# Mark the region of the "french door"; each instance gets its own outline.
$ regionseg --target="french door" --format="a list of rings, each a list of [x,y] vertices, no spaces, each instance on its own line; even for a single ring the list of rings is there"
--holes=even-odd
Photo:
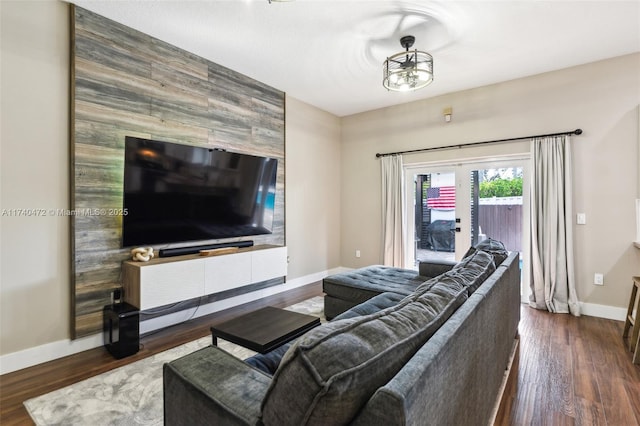
[[[407,226],[405,268],[417,268],[419,261],[435,259],[460,260],[469,248],[485,238],[492,238],[503,242],[508,250],[520,252],[520,266],[523,271],[528,270],[529,222],[528,194],[529,186],[528,158],[509,156],[497,160],[458,162],[454,164],[446,163],[412,164],[405,165],[406,210]],[[523,294],[528,292],[528,283],[523,283]],[[522,273],[524,281],[529,273]]]

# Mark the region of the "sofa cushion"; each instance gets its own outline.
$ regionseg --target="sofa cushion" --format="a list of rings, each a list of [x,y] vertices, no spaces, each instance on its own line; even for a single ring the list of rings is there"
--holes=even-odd
[[[383,292],[394,292],[404,295],[408,295],[420,284],[429,278],[425,277],[419,275],[413,270],[377,265],[374,265],[343,273],[335,274],[327,277],[323,279],[323,289],[326,294],[346,300],[351,300],[361,303]]]
[[[411,297],[418,296],[430,290],[434,283],[443,283],[454,282],[464,286],[470,296],[496,269],[493,256],[489,253],[479,250],[475,250],[472,254],[468,255],[464,258],[449,271],[437,277],[431,279],[418,286]]]
[[[419,275],[431,278],[442,274],[448,271],[458,263],[454,260],[434,259],[430,259],[426,260],[420,260],[418,268]]]
[[[478,250],[458,263],[453,269],[445,274],[451,277],[458,277],[463,279],[470,296],[496,269],[495,256],[482,250]]]
[[[487,238],[469,249],[463,257],[463,259],[471,255],[477,251],[477,250],[481,250],[491,254],[494,258],[495,264],[496,267],[500,265],[508,256],[509,253],[502,242],[489,238]]]
[[[289,342],[271,351],[264,354],[258,353],[244,360],[244,362],[258,369],[263,372],[272,376],[277,369],[285,353],[293,343]]]
[[[465,285],[453,281],[445,283],[435,283],[429,290],[417,297],[406,298],[396,305],[373,314],[329,322],[312,330],[297,340],[287,352],[275,374],[262,404],[262,419],[265,424],[323,425],[328,424],[345,424],[352,420],[376,389],[388,382],[428,339],[467,298]],[[290,397],[295,391],[295,398]]]
[[[362,316],[372,314],[395,305],[397,304],[407,296],[392,292],[384,292],[360,304],[353,307],[337,316],[334,320],[337,320]]]
[[[334,297],[328,294],[325,294],[324,299],[324,314],[328,321],[333,319],[342,313],[350,309],[359,304],[364,302],[370,298],[378,295],[375,293],[362,298],[364,300],[354,300],[352,299],[348,300],[337,297]]]

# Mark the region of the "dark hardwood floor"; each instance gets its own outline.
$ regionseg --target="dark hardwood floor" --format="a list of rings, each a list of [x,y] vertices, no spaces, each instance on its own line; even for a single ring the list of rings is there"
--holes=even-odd
[[[640,366],[631,364],[631,356],[622,342],[622,322],[582,316],[578,318],[567,315],[556,315],[523,306],[520,327],[520,345],[516,379],[505,390],[502,407],[497,416],[496,425],[600,425],[623,426],[640,425]],[[18,425],[33,424],[22,403],[26,400],[207,335],[212,325],[264,306],[283,307],[322,294],[320,282],[308,286],[190,321],[143,337],[141,351],[135,355],[121,360],[115,360],[101,347],[5,375],[0,376],[0,425]]]
[[[594,425],[627,426],[640,425],[640,365],[633,365],[631,355],[622,339],[623,322],[585,316],[576,317],[566,314],[553,314],[521,305],[519,361],[517,380],[507,387],[503,401],[503,410],[499,411],[495,425]]]

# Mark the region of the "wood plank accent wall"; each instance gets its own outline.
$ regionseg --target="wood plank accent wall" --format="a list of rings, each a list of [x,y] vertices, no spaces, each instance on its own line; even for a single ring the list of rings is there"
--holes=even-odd
[[[71,143],[72,171],[71,205],[76,214],[72,219],[72,289],[71,336],[76,338],[102,332],[102,307],[109,303],[112,290],[121,286],[121,262],[129,258],[129,249],[121,249],[121,216],[115,213],[122,207],[123,189],[124,140],[127,135],[178,143],[223,148],[231,151],[278,158],[274,234],[250,237],[257,244],[285,245],[284,214],[284,181],[285,159],[284,142],[285,114],[284,93],[236,72],[76,6],[72,6],[72,139]]]

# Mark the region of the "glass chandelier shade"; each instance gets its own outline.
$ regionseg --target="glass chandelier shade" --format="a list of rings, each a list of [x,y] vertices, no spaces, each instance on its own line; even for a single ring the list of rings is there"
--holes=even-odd
[[[410,91],[419,89],[428,86],[433,80],[433,59],[431,55],[425,52],[416,49],[410,51],[409,48],[413,43],[413,37],[409,36],[401,38],[401,43],[407,50],[388,57],[384,62],[383,67],[383,86],[389,90],[396,91]]]

